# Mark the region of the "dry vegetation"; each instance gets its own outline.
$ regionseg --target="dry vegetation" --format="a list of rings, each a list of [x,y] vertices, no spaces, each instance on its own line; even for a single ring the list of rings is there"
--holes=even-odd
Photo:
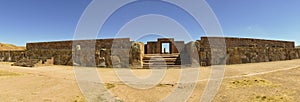
[[[274,86],[274,87],[278,85],[274,84],[271,82],[267,80],[259,78],[253,77],[247,77],[237,80],[232,81],[228,83],[227,87],[230,88],[241,88],[254,87],[258,87],[256,86],[263,87],[270,87]]]
[[[0,50],[3,51],[16,50],[22,50],[27,49],[25,47],[21,46],[17,46],[12,44],[8,44],[0,43]]]
[[[221,101],[227,100],[230,101],[238,101],[257,102],[295,102],[298,100],[296,95],[295,94],[295,90],[289,88],[289,86],[282,86],[284,85],[277,81],[272,81],[265,79],[264,79],[257,77],[244,77],[242,78],[226,80],[224,85],[222,86],[221,91],[220,91],[215,99],[216,102]],[[286,83],[287,85],[292,83]],[[282,72],[277,72],[280,73]],[[278,76],[273,76],[276,77]]]
[[[115,86],[115,84],[109,83],[105,83],[105,87],[108,89],[114,88]]]
[[[0,77],[7,76],[16,76],[21,75],[16,73],[6,71],[0,70]]]

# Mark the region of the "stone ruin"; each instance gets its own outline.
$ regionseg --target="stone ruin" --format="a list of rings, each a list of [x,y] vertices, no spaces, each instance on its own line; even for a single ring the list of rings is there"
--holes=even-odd
[[[196,42],[199,46],[197,47],[199,55],[200,60],[199,63],[204,66],[215,65],[221,64],[222,60],[226,58],[225,63],[228,64],[237,64],[248,63],[265,62],[274,61],[287,60],[296,59],[300,58],[300,49],[295,48],[295,43],[290,41],[267,40],[260,39],[242,38],[232,38],[226,37],[228,38],[220,37],[202,37],[201,40],[196,41]],[[219,40],[224,38],[225,44],[218,44]],[[212,58],[212,53],[215,54],[216,58]],[[225,53],[219,50],[223,50],[226,49],[226,53]],[[226,45],[226,48],[223,46]],[[213,42],[217,42],[217,43],[213,43]],[[214,59],[214,61],[210,60]]]
[[[31,67],[39,66],[58,65],[80,66],[99,67],[130,68],[139,68],[162,67],[168,67],[193,66],[193,64],[204,66],[227,64],[235,64],[250,63],[265,62],[296,59],[300,58],[300,49],[296,48],[294,42],[288,41],[269,40],[245,38],[215,37],[201,37],[201,40],[194,41],[187,43],[183,41],[175,41],[174,38],[160,38],[155,41],[150,41],[145,44],[141,42],[136,42],[132,41],[128,38],[102,39],[86,40],[78,40],[62,41],[48,42],[26,43],[26,50],[22,51],[0,51],[0,61],[5,62],[16,62],[12,65],[18,66]]]

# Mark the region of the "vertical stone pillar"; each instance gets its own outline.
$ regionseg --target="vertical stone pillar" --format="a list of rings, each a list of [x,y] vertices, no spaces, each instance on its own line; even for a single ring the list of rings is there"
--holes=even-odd
[[[131,45],[130,54],[129,61],[130,59],[131,68],[143,68],[143,64],[144,50],[144,44],[141,42],[133,42]]]

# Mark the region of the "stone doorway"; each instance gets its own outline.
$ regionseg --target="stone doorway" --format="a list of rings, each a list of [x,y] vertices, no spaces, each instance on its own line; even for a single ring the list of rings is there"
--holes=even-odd
[[[171,43],[169,42],[162,42],[161,45],[161,54],[171,54]]]

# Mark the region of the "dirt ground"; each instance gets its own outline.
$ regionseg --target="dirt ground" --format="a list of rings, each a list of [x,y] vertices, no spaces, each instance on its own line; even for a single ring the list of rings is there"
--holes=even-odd
[[[215,102],[295,102],[300,101],[300,60],[292,60],[288,61],[284,61],[260,63],[256,63],[235,65],[227,65],[225,69],[225,75],[219,90],[212,101]],[[165,72],[158,82],[151,80],[148,82],[143,83],[133,80],[125,81],[117,76],[121,76],[124,78],[131,78],[129,74],[125,73],[118,73],[117,75],[115,69],[96,69],[102,82],[97,84],[104,84],[111,94],[120,101],[129,102],[151,102],[160,101],[167,98],[169,95],[173,101],[177,98],[182,96],[175,94],[176,97],[171,97],[176,91],[175,89],[193,88],[194,83],[195,87],[189,97],[184,100],[176,100],[179,101],[183,101],[196,102],[200,101],[208,82],[211,71],[211,67],[202,67],[196,69],[192,68],[182,69],[176,69],[176,68],[164,70],[156,69],[157,70],[141,69],[117,69],[119,72],[129,71],[139,78],[144,79],[156,73]],[[1,102],[84,102],[85,100],[84,96],[81,92],[76,80],[73,67],[69,66],[53,66],[30,68],[10,66],[11,63],[0,63],[0,98]],[[193,74],[194,71],[199,72],[199,76],[195,76],[197,81],[180,83],[179,81],[184,70],[188,74]],[[143,89],[128,85],[125,83],[131,83],[144,86],[150,84],[150,87]]]

